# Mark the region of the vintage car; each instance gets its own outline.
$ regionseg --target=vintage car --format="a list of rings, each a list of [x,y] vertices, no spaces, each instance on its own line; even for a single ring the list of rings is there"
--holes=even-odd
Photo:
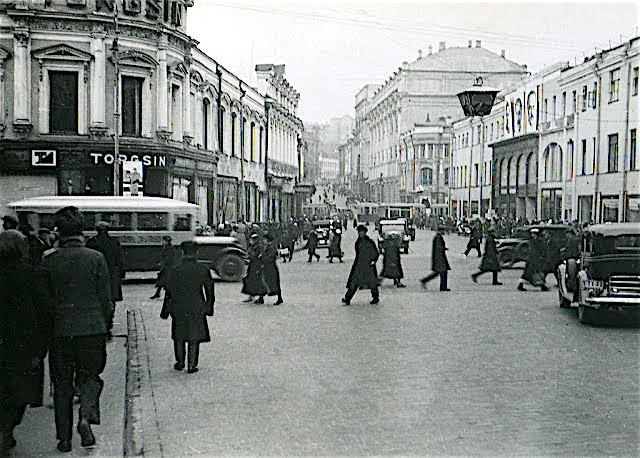
[[[578,307],[578,320],[582,323],[594,320],[598,313],[605,311],[621,314],[623,318],[630,316],[635,324],[640,324],[640,223],[613,223],[589,226],[583,233],[581,259],[567,259],[558,267],[559,289],[559,302],[561,307]]]
[[[497,238],[496,243],[502,267],[510,268],[518,262],[526,261],[529,247],[529,241],[531,237],[531,229],[537,228],[540,232],[540,235],[547,233],[555,240],[562,244],[566,243],[568,236],[567,230],[571,227],[563,224],[539,224],[535,225],[528,225],[515,228],[511,237],[498,239]]]
[[[404,254],[407,254],[409,250],[409,245],[411,238],[408,231],[406,219],[402,218],[387,220],[379,220],[378,225],[378,243],[380,247],[385,238],[392,233],[398,233],[402,238]]]
[[[244,277],[247,261],[247,257],[246,253],[235,237],[223,236],[194,236],[193,241],[198,244],[198,262],[202,263],[206,265],[225,281],[239,281]]]
[[[328,248],[329,244],[329,235],[334,221],[328,220],[317,220],[312,222],[313,228],[316,232],[318,236],[318,241],[317,248]]]

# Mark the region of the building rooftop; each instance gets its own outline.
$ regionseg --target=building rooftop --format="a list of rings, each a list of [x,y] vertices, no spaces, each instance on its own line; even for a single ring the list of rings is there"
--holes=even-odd
[[[491,72],[527,72],[526,65],[520,65],[488,50],[480,47],[450,47],[435,53],[424,56],[408,64],[408,70],[429,71],[468,71],[476,74],[484,71]]]

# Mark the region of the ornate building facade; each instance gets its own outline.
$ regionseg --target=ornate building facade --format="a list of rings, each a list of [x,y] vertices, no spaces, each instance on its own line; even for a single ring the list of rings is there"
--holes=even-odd
[[[114,166],[137,161],[142,171],[144,195],[170,197],[199,204],[201,224],[240,220],[257,221],[283,217],[293,212],[293,198],[277,195],[274,205],[282,210],[269,212],[267,155],[284,158],[291,177],[301,174],[297,155],[299,135],[289,135],[287,142],[266,143],[273,125],[268,115],[269,95],[243,82],[197,46],[198,42],[186,34],[187,9],[194,4],[189,0],[142,1],[124,0],[26,0],[0,7],[0,101],[5,108],[0,115],[0,206],[18,198],[49,194],[111,194],[123,192],[122,170],[115,174]],[[277,100],[278,108],[295,121],[296,132],[301,132],[302,124],[295,114],[299,95],[293,91],[291,101]],[[114,156],[117,130],[118,157]]]

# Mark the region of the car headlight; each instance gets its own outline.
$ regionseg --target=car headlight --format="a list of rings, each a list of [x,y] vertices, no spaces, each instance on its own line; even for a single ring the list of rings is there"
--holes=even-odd
[[[606,285],[605,281],[599,280],[588,279],[582,281],[583,290],[587,293],[589,297],[598,296],[602,295],[605,289]]]

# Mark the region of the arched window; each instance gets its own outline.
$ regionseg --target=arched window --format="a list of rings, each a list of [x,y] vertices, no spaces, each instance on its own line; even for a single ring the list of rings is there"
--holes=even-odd
[[[507,185],[507,177],[506,166],[506,162],[504,158],[502,158],[500,162],[499,171],[498,175],[499,183],[498,184],[500,188],[508,186]]]
[[[536,184],[537,174],[536,161],[533,151],[527,157],[526,181],[527,184]]]
[[[524,156],[522,154],[518,156],[517,165],[516,187],[517,186],[521,186],[525,184],[526,184],[526,168]]]
[[[236,156],[236,125],[237,117],[236,113],[232,113],[231,118],[231,156]]]
[[[259,143],[258,147],[259,153],[259,162],[262,163],[263,161],[263,153],[264,131],[264,127],[260,125],[259,139]]]
[[[255,123],[251,121],[250,128],[250,161],[254,162],[255,161],[254,154],[254,139]]]
[[[556,143],[551,143],[544,151],[543,155],[544,173],[544,181],[561,181],[562,177],[562,151],[560,146]]]

